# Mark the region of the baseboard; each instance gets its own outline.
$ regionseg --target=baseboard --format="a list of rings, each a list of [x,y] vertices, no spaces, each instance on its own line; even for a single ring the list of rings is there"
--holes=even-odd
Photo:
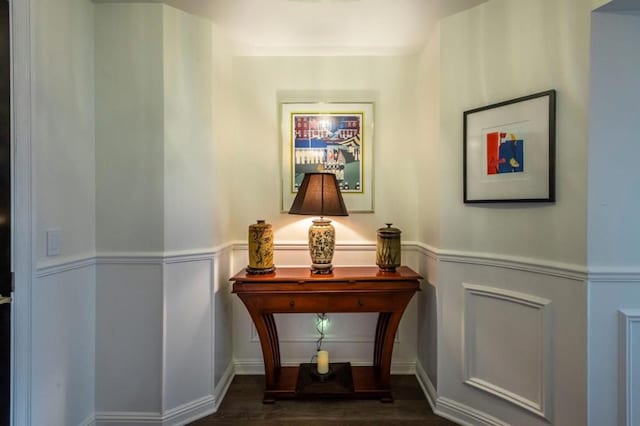
[[[262,359],[234,359],[233,366],[234,364],[235,374],[240,375],[264,375],[264,365]],[[416,374],[416,362],[392,362],[391,369],[391,374],[400,375],[412,375]],[[309,358],[302,360],[296,360],[282,363],[283,366],[296,366],[300,364],[309,362]],[[371,361],[350,361],[352,366],[367,366],[371,365]]]
[[[84,420],[79,423],[79,426],[94,426],[96,425],[96,421],[95,416],[92,412],[92,414],[88,415]]]
[[[434,413],[436,409],[437,391],[433,385],[426,372],[422,366],[420,362],[416,362],[416,377]]]
[[[463,426],[509,426],[509,424],[502,421],[481,411],[475,409],[448,398],[440,397],[437,395],[437,391],[423,368],[418,361],[416,364],[416,377],[434,413],[439,416],[446,418]]]
[[[172,409],[165,412],[161,419],[161,425],[184,425],[195,420],[206,416],[214,412],[216,408],[216,400],[215,396],[209,395],[197,400],[189,402],[178,407]]]
[[[213,412],[217,412],[217,411],[225,396],[235,376],[235,367],[233,362],[230,362],[227,368],[221,378],[219,382],[215,387],[214,392],[215,404]]]
[[[95,425],[99,426],[116,424],[124,426],[133,426],[162,425],[162,415],[158,412],[96,412],[95,419]]]

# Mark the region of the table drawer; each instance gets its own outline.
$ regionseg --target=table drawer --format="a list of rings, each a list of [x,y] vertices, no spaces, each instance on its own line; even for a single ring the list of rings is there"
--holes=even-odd
[[[355,294],[310,294],[306,295],[294,294],[270,295],[266,297],[259,295],[249,296],[245,294],[246,302],[255,306],[260,312],[283,313],[304,312],[308,313],[321,312],[379,312],[392,311],[400,298],[402,303],[407,296],[390,293],[382,293],[374,295],[353,293]]]

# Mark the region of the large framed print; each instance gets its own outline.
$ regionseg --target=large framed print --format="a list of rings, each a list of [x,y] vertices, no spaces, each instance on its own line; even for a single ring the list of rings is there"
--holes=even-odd
[[[335,174],[346,205],[349,212],[373,212],[373,149],[374,107],[373,103],[283,103],[281,107],[282,127],[282,211],[288,211],[294,199],[305,173],[318,172],[327,172]]]
[[[555,89],[522,97],[470,110],[464,112],[463,139],[463,203],[555,202]]]

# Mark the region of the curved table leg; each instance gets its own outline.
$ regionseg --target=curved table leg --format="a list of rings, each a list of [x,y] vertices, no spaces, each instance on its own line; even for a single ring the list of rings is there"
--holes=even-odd
[[[251,314],[251,315],[258,334],[261,345],[263,355],[265,370],[265,382],[266,388],[263,403],[274,403],[276,399],[266,396],[269,390],[274,390],[279,379],[281,366],[279,344],[277,329],[273,315],[269,313],[258,314]]]
[[[402,316],[403,310],[399,312],[381,312],[378,318],[374,346],[374,366],[379,376],[379,381],[381,389],[389,390],[389,395],[381,398],[381,402],[393,402],[390,392],[390,371],[391,361],[395,337],[400,320]]]

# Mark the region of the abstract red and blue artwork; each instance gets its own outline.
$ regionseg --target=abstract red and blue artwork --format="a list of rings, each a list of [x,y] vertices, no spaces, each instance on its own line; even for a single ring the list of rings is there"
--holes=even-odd
[[[513,133],[500,131],[495,131],[486,134],[486,157],[487,175],[493,175],[507,173],[520,173],[524,172],[524,139]]]

